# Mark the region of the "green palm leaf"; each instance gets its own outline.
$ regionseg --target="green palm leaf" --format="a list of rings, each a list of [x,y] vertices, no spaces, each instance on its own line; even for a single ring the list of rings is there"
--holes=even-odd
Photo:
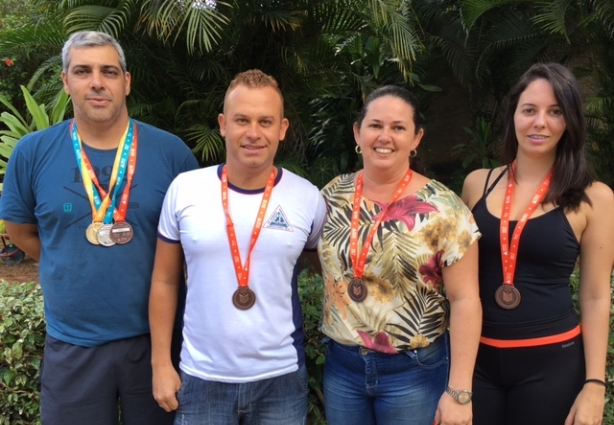
[[[201,154],[201,160],[205,162],[212,162],[220,159],[224,150],[224,140],[216,129],[212,129],[205,125],[193,125],[186,132],[186,142],[192,142],[195,146],[194,150]]]

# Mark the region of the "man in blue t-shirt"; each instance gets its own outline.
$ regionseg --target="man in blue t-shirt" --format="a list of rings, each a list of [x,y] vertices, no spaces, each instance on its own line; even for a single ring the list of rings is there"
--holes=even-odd
[[[167,188],[178,173],[198,168],[196,159],[181,139],[166,132],[129,118],[126,103],[131,84],[122,48],[111,36],[98,32],[80,32],[72,35],[62,49],[64,90],[71,96],[75,118],[26,136],[19,142],[10,158],[4,184],[0,216],[6,223],[7,232],[16,245],[39,262],[39,278],[44,298],[47,333],[41,378],[41,418],[44,425],[86,424],[91,425],[118,425],[120,405],[123,425],[171,425],[174,416],[164,411],[152,397],[151,350],[148,320],[148,301],[160,210]]]

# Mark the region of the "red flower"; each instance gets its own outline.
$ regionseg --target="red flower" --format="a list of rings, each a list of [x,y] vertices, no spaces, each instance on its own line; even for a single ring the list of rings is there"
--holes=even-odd
[[[372,340],[370,336],[361,330],[357,330],[357,332],[362,339],[364,343],[366,348],[375,351],[390,354],[397,354],[397,350],[391,345],[388,335],[384,332],[380,332],[376,335],[375,340]]]
[[[428,285],[430,281],[430,284],[434,287],[438,287],[442,281],[441,268],[441,258],[444,250],[440,250],[425,264],[419,267],[419,273],[424,276],[424,283]]]
[[[12,59],[8,58],[7,57],[4,61],[7,66],[9,66],[9,67],[14,65],[14,61]]]
[[[431,212],[438,212],[437,208],[433,205],[423,201],[418,200],[417,195],[413,194],[401,199],[390,205],[387,211],[383,222],[395,220],[402,221],[406,226],[408,230],[413,230],[415,223],[415,216],[419,214],[425,214]],[[378,220],[387,204],[385,203],[375,202],[382,210],[381,212],[374,216],[374,220]]]

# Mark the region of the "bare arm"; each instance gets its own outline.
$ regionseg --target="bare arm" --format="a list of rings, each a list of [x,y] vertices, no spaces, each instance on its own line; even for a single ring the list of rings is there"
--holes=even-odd
[[[175,395],[181,385],[180,378],[172,363],[171,356],[171,347],[173,330],[177,308],[179,287],[183,270],[183,253],[181,244],[166,243],[158,238],[150,293],[149,308],[149,320],[151,332],[152,348],[153,390],[154,397],[161,407],[168,411],[176,410],[179,405]]]
[[[456,390],[467,390],[471,391],[473,374],[481,332],[482,308],[479,296],[478,281],[478,249],[477,242],[474,242],[462,258],[451,266],[442,268],[442,273],[447,296],[450,301],[451,316],[450,321],[451,359],[449,386]],[[472,404],[461,405],[445,392],[439,402],[436,419],[436,423],[447,424],[472,424]]]
[[[609,334],[609,322],[611,297],[610,288],[610,280],[614,255],[614,195],[606,185],[596,182],[587,191],[593,205],[582,204],[582,209],[586,215],[586,226],[580,240],[580,280],[579,297],[582,326],[582,335],[586,366],[586,379],[605,380],[606,358]],[[585,385],[577,397],[565,424],[600,424],[603,416],[605,389],[603,386],[593,383]]]
[[[36,224],[19,224],[5,221],[6,231],[13,243],[27,254],[39,262],[41,248],[41,244]]]

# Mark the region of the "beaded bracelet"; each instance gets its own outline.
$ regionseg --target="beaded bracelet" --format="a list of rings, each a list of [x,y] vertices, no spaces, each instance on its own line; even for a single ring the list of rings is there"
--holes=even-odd
[[[585,380],[584,384],[591,383],[595,383],[607,388],[607,385],[605,381],[597,379],[588,379],[586,380]]]

